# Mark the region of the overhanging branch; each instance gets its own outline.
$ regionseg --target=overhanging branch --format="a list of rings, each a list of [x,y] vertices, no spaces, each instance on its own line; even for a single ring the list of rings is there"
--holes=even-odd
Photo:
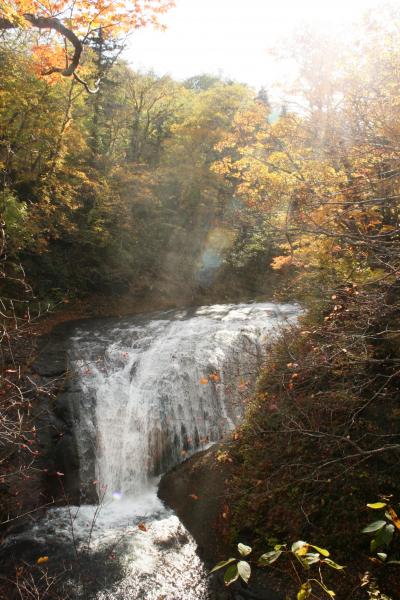
[[[36,16],[28,13],[22,15],[32,26],[41,29],[50,29],[58,32],[74,46],[74,53],[69,65],[65,68],[55,66],[46,71],[43,75],[49,75],[53,73],[59,73],[64,76],[69,76],[73,75],[79,64],[83,49],[83,44],[72,30],[66,27],[55,17]],[[12,21],[8,19],[0,17],[0,30],[13,29],[18,28],[18,25]]]

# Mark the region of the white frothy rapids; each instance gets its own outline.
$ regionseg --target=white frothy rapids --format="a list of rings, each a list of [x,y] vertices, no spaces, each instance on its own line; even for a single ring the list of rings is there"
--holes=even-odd
[[[78,330],[72,341],[73,365],[81,374],[81,384],[84,391],[83,398],[91,395],[96,397],[94,413],[81,408],[80,422],[77,440],[87,440],[95,429],[95,480],[99,482],[99,495],[132,497],[145,490],[150,478],[161,473],[195,452],[222,438],[242,416],[244,397],[254,381],[266,342],[282,323],[299,313],[293,305],[276,305],[269,303],[258,304],[220,305],[199,308],[190,314],[186,311],[167,313],[147,321],[134,320],[107,326],[94,337],[92,331]]]
[[[195,452],[222,438],[242,416],[244,400],[251,392],[266,344],[285,323],[295,321],[300,311],[298,306],[258,303],[204,307],[190,311],[174,311],[144,318],[97,321],[78,327],[71,338],[70,357],[80,400],[75,432],[80,456],[81,483],[90,486],[97,485],[99,496],[104,498],[100,507],[91,505],[52,509],[28,531],[15,537],[22,541],[34,539],[51,558],[51,543],[61,556],[65,548],[93,562],[103,553],[108,559],[93,569],[93,577],[104,582],[89,595],[94,600],[207,600],[210,596],[205,568],[197,555],[195,542],[177,518],[157,497],[158,475]],[[75,591],[67,597],[75,598],[88,597],[76,576],[70,584]],[[115,555],[121,570],[117,579],[108,578],[107,571]]]

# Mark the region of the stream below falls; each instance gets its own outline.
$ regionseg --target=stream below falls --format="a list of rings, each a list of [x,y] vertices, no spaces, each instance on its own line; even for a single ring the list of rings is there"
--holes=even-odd
[[[66,399],[72,403],[74,436],[79,462],[79,485],[82,501],[82,505],[51,509],[28,529],[10,536],[2,546],[29,546],[32,563],[38,556],[49,556],[46,567],[62,575],[65,598],[100,600],[205,600],[211,597],[205,568],[197,555],[195,542],[174,513],[157,498],[157,486],[161,474],[193,454],[220,440],[242,419],[246,399],[251,393],[267,344],[285,324],[296,321],[300,311],[299,306],[287,304],[256,303],[231,305],[217,305],[130,318],[97,320],[77,323],[71,331],[67,344],[70,369],[74,373]]]

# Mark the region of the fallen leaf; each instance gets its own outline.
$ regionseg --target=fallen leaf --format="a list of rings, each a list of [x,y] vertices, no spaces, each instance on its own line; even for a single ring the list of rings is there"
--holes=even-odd
[[[397,514],[392,507],[388,506],[387,509],[388,513],[389,513],[392,520],[397,529],[400,530],[400,520]]]

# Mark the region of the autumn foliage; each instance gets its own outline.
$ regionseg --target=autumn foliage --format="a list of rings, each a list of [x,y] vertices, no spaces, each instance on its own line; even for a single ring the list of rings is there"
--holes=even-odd
[[[359,586],[357,571],[378,565],[379,588],[394,598],[399,591],[398,574],[389,566],[379,573],[379,564],[368,558],[369,547],[359,535],[365,524],[363,510],[369,498],[387,495],[399,500],[400,494],[396,472],[399,458],[398,390],[400,381],[399,366],[399,15],[390,11],[368,17],[351,48],[311,36],[299,36],[293,52],[299,63],[299,78],[295,85],[295,102],[276,116],[264,102],[237,112],[231,132],[218,145],[219,158],[212,168],[232,181],[236,193],[250,209],[264,215],[265,228],[274,240],[276,253],[271,263],[273,270],[288,277],[279,291],[279,297],[294,296],[302,300],[307,311],[297,328],[288,328],[281,340],[269,349],[269,357],[259,382],[259,394],[252,401],[243,427],[236,433],[229,450],[237,473],[231,478],[228,496],[233,514],[231,532],[236,540],[251,530],[257,543],[283,536],[319,539],[339,552],[341,560],[358,563],[350,567],[345,581],[341,575],[332,584],[340,598],[364,598],[369,582]]]
[[[5,1],[0,7],[0,30],[35,28],[38,40],[35,54],[37,59],[36,68],[43,76],[58,73],[65,75],[72,75],[80,63],[83,47],[91,37],[100,31],[103,39],[114,39],[128,34],[135,29],[148,25],[159,26],[159,17],[173,6],[173,0],[121,0],[117,2],[106,0],[61,0],[40,2],[36,0],[16,0],[12,2]]]
[[[259,296],[274,287],[277,299],[300,300],[307,314],[270,347],[256,396],[249,402],[246,419],[216,460],[234,470],[221,516],[233,540],[254,536],[254,547],[267,537],[318,539],[348,564],[348,547],[355,547],[359,562],[346,583],[334,583],[339,597],[364,598],[356,569],[369,569],[368,546],[357,536],[364,525],[359,507],[383,493],[400,499],[398,476],[400,433],[398,398],[400,309],[399,290],[400,250],[400,15],[388,9],[364,19],[355,44],[302,33],[286,51],[296,60],[298,76],[281,107],[271,106],[265,93],[258,93],[246,86],[204,74],[179,83],[167,77],[136,73],[120,60],[116,40],[135,28],[157,21],[172,2],[78,2],[14,2],[2,5],[0,52],[0,150],[4,299],[27,298],[15,285],[18,273],[32,281],[35,302],[45,299],[53,305],[104,294],[108,302],[125,294],[134,302],[157,298],[186,305]],[[76,78],[60,77],[64,70],[71,76],[79,66],[79,73],[92,81],[101,80],[97,94],[89,96]],[[53,19],[74,34],[64,47],[62,30],[38,28],[36,19]],[[24,318],[22,309],[8,311],[3,340],[8,341],[9,322]],[[13,387],[17,372],[8,353],[2,365]],[[197,388],[220,382],[219,373],[203,373]],[[22,39],[7,35],[8,29],[30,30]],[[389,566],[384,585],[395,590]],[[74,65],[79,46],[85,47],[85,56]],[[244,378],[239,390],[247,391]]]

